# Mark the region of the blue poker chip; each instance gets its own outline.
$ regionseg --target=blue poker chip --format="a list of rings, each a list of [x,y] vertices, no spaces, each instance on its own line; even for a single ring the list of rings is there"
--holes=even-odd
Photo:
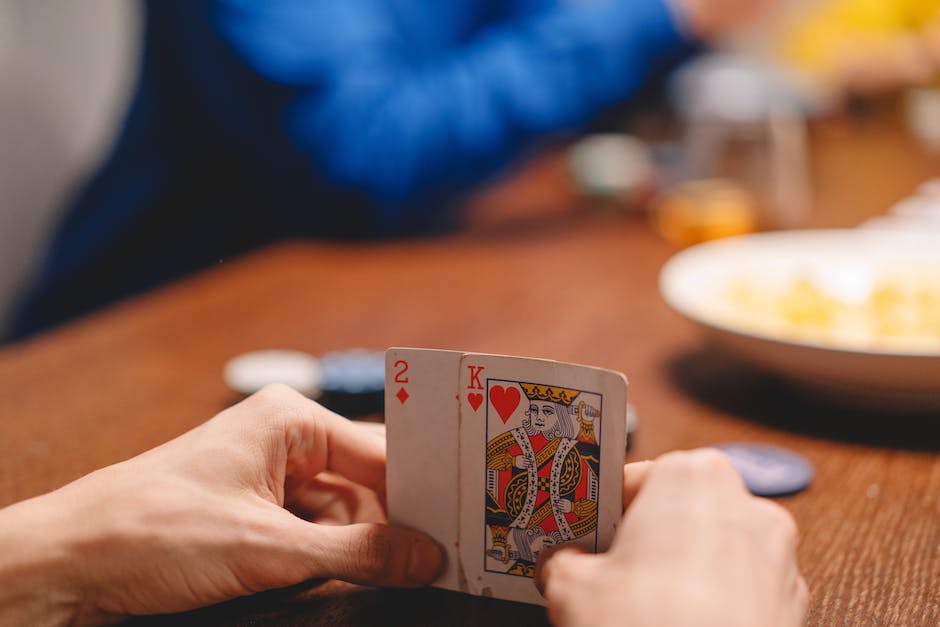
[[[800,492],[810,485],[814,476],[814,467],[806,458],[795,452],[774,445],[746,443],[727,443],[712,447],[726,453],[741,476],[748,490],[756,496],[768,497],[790,495]]]
[[[384,392],[385,378],[385,357],[383,352],[360,349],[332,352],[324,355],[320,358],[321,374],[320,388],[327,392],[335,392],[349,394],[366,394],[380,392]]]
[[[382,414],[384,406],[385,370],[385,356],[383,352],[372,351],[361,349],[353,349],[325,354],[320,358],[321,376],[320,387],[322,394],[319,399],[320,403],[335,412],[348,417],[378,416]]]

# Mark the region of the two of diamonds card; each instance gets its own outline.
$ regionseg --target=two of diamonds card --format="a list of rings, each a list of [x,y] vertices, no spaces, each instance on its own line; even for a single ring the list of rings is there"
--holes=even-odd
[[[626,378],[615,371],[545,360],[425,349],[393,348],[386,353],[387,502],[389,522],[427,532],[444,547],[449,562],[436,586],[468,593],[540,604],[545,603],[532,583],[537,556],[546,546],[574,542],[590,552],[608,548],[622,513],[622,476],[626,439]]]

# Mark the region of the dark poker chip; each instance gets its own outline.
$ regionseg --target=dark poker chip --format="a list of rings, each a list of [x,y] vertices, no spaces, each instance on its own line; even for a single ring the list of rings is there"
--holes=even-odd
[[[795,494],[809,486],[814,476],[814,468],[808,459],[797,453],[781,447],[765,444],[743,443],[727,443],[712,447],[726,453],[741,476],[748,490],[756,496],[771,497]]]
[[[384,352],[361,349],[353,349],[325,354],[320,359],[321,373],[320,388],[321,392],[320,403],[337,413],[349,417],[371,416],[382,414],[384,406],[385,364]]]
[[[626,423],[627,441],[626,450],[628,451],[633,447],[639,423],[638,414],[635,407],[632,403],[628,403],[627,406]]]

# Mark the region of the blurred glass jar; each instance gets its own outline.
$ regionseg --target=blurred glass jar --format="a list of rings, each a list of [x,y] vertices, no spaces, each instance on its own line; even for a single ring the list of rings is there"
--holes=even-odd
[[[684,247],[710,240],[753,232],[758,228],[757,220],[756,201],[753,195],[731,181],[720,179],[712,179],[685,182],[675,186],[660,197],[655,210],[651,215],[655,229],[667,240]]]
[[[925,150],[932,153],[940,153],[940,88],[929,86],[909,89],[904,100],[904,108],[905,118],[909,129]]]
[[[713,54],[694,61],[678,72],[673,88],[674,103],[684,123],[682,177],[687,181],[720,179],[737,187],[752,199],[753,227],[763,229],[792,228],[803,225],[809,214],[812,198],[808,169],[808,158],[805,117],[795,91],[790,89],[778,70],[755,59],[731,54]]]

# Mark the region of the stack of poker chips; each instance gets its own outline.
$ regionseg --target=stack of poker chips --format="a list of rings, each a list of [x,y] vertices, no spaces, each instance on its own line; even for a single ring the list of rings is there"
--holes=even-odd
[[[300,351],[288,350],[267,350],[245,353],[230,360],[224,368],[223,377],[230,388],[242,395],[253,394],[266,385],[274,383],[286,384],[308,397],[316,400],[336,413],[349,417],[377,416],[383,413],[385,372],[384,353],[359,349],[327,353],[319,358]]]

